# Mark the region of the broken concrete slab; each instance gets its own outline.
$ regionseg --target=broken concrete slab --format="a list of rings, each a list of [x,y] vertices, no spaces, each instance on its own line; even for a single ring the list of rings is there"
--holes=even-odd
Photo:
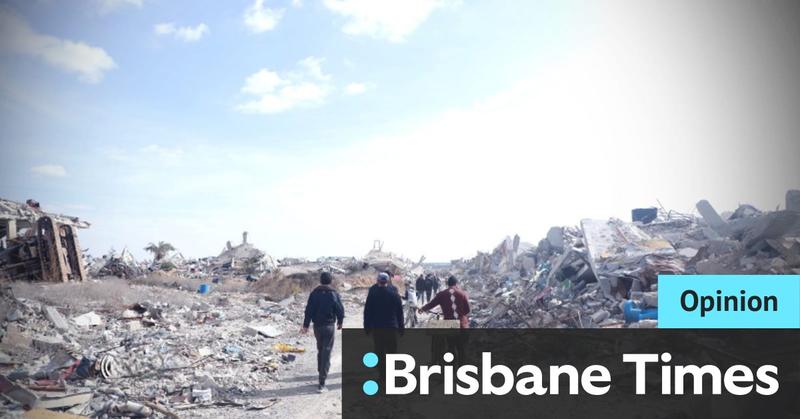
[[[60,331],[65,331],[69,329],[69,325],[63,315],[62,316],[55,307],[49,306],[45,306],[44,311],[45,315],[50,322],[54,325],[54,327]]]
[[[718,234],[722,236],[726,236],[730,234],[730,229],[726,221],[721,218],[720,216],[710,203],[706,200],[701,200],[695,205],[698,211],[709,226],[713,230]]]
[[[800,212],[783,210],[772,212],[759,217],[745,230],[742,240],[745,246],[749,248],[759,244],[762,240],[779,238],[785,236],[795,236],[800,235]]]
[[[83,392],[81,393],[53,395],[48,395],[39,399],[33,406],[37,408],[48,409],[55,409],[66,408],[87,403],[92,399],[93,392]]]
[[[37,336],[32,339],[33,347],[41,351],[45,352],[49,352],[64,351],[66,348],[66,343],[63,339],[59,337],[41,336]]]
[[[553,227],[548,230],[546,238],[550,245],[554,248],[559,250],[563,250],[564,246],[564,240],[563,227]]]
[[[590,317],[592,321],[594,324],[598,324],[607,319],[610,315],[610,313],[606,310],[599,310],[591,315]]]
[[[121,319],[138,319],[142,317],[141,313],[131,309],[125,309],[121,315]]]
[[[271,325],[249,325],[245,327],[244,332],[245,335],[260,335],[271,338],[274,338],[282,335],[284,332],[275,327]]]
[[[73,322],[74,322],[79,326],[85,327],[94,326],[98,326],[103,324],[103,320],[101,316],[100,316],[93,311],[72,318]]]

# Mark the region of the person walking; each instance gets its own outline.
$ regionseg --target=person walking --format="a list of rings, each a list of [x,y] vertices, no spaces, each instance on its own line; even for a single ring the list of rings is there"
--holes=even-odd
[[[461,329],[469,328],[469,320],[468,315],[470,312],[470,308],[467,294],[458,287],[458,281],[454,276],[450,276],[447,282],[448,288],[440,292],[429,302],[418,310],[420,313],[429,311],[438,305],[441,309],[445,320],[458,320]]]
[[[441,287],[441,282],[439,277],[434,273],[431,275],[433,282],[433,295],[439,294],[438,293]]]
[[[465,292],[458,287],[458,281],[454,276],[450,276],[447,281],[448,288],[439,292],[429,303],[421,307],[418,311],[420,313],[429,311],[439,305],[445,320],[458,320],[460,329],[469,329],[469,320],[468,315],[470,311],[468,296]],[[463,332],[453,336],[447,336],[445,340],[447,350],[453,353],[455,357],[454,365],[464,365],[466,362],[466,347],[468,335]]]
[[[415,328],[418,323],[417,310],[418,306],[417,299],[417,294],[411,279],[410,278],[405,280],[405,290],[403,298],[406,307],[405,312],[406,313],[405,320],[405,327]]]
[[[423,275],[420,275],[416,280],[415,287],[417,295],[417,300],[420,302],[424,302],[425,288],[425,279]]]
[[[428,273],[426,277],[424,282],[425,286],[425,300],[426,302],[430,302],[432,298],[432,295],[434,287],[434,282],[433,277],[431,273]]]
[[[400,296],[397,292],[388,288],[389,275],[385,273],[380,273],[375,284],[369,289],[364,308],[363,326],[367,334],[373,336],[374,350],[375,354],[384,362],[386,353],[396,353],[398,337],[404,333],[404,321],[402,304]],[[380,367],[380,377],[383,382],[385,369]]]
[[[301,334],[307,334],[310,325],[313,321],[313,328],[317,346],[317,359],[319,379],[318,392],[326,391],[325,383],[330,367],[330,360],[335,338],[335,330],[341,330],[344,317],[344,308],[338,293],[332,286],[332,275],[328,272],[323,272],[320,276],[320,285],[310,293],[305,310],[303,325],[301,330]]]

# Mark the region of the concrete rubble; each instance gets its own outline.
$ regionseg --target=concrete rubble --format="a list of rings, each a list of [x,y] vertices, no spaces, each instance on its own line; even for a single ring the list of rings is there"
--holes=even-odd
[[[698,216],[659,209],[653,218],[650,210],[632,210],[632,223],[616,219],[602,220],[585,219],[576,227],[555,227],[535,246],[520,241],[519,237],[507,238],[489,253],[479,252],[473,259],[452,261],[452,272],[463,277],[474,304],[472,322],[478,327],[590,328],[653,327],[657,325],[658,274],[800,274],[800,213],[798,191],[789,191],[786,196],[786,210],[763,212],[749,205],[740,205],[733,213],[720,215],[706,199],[697,203]]]
[[[77,218],[41,212],[36,202],[21,204],[0,200],[0,288],[0,416],[16,416],[27,410],[93,417],[212,417],[225,408],[247,412],[267,409],[274,402],[253,395],[290,372],[299,355],[314,350],[297,337],[307,293],[317,285],[320,272],[334,272],[334,284],[340,291],[348,313],[359,313],[367,287],[373,284],[377,273],[385,271],[412,279],[425,272],[458,276],[472,299],[472,327],[529,328],[657,328],[658,274],[748,273],[800,274],[800,191],[788,191],[784,210],[764,211],[742,204],[734,212],[719,214],[708,200],[697,202],[697,216],[656,208],[636,208],[631,211],[631,221],[582,219],[576,226],[554,226],[536,243],[525,242],[518,236],[505,238],[490,251],[446,264],[425,263],[424,258],[414,261],[385,250],[380,240],[362,257],[285,258],[276,260],[250,242],[245,232],[239,245],[226,244],[218,255],[189,260],[174,249],[155,261],[137,260],[127,248],[98,257],[87,256],[78,245],[75,229],[89,226]],[[58,257],[41,259],[38,250],[59,242]],[[427,317],[427,327],[450,327]],[[394,283],[402,294],[404,284]]]
[[[114,297],[90,299],[56,305],[50,300],[62,292],[44,293],[29,289],[25,298],[17,296],[13,286],[3,288],[0,302],[0,392],[0,417],[15,416],[28,409],[90,417],[194,417],[202,409],[235,408],[245,412],[265,409],[275,402],[252,398],[265,385],[289,373],[297,354],[308,351],[295,335],[284,332],[299,330],[305,298],[293,298],[280,303],[268,301],[259,293],[218,291],[208,295],[127,283],[136,294],[144,292],[155,300],[113,305]],[[343,298],[350,312],[356,311],[354,297],[344,293]],[[100,286],[113,280],[88,280]]]

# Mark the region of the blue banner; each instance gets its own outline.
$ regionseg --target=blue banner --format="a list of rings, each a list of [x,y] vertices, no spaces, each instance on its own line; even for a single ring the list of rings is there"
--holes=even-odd
[[[659,328],[800,328],[800,275],[660,275],[658,284]]]

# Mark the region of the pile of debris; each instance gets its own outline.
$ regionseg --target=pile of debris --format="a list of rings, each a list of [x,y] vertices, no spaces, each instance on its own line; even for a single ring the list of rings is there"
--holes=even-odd
[[[335,285],[345,291],[355,288],[367,288],[374,284],[378,272],[388,272],[392,274],[401,274],[411,277],[415,277],[424,271],[422,264],[424,257],[418,263],[383,250],[383,242],[376,240],[372,248],[363,258],[349,257],[322,257],[312,261],[302,258],[284,258],[279,260],[277,267],[260,278],[254,290],[264,293],[273,299],[281,299],[287,296],[312,290],[318,283],[320,274],[324,272],[330,272],[336,274]],[[401,282],[395,285],[402,291],[404,288]]]
[[[785,210],[763,212],[749,205],[742,205],[733,213],[720,216],[706,200],[698,202],[697,207],[700,217],[652,208],[632,210],[632,223],[619,220],[582,220],[579,227],[555,227],[535,246],[520,241],[519,237],[507,238],[490,253],[479,253],[473,259],[452,261],[451,269],[463,278],[474,302],[472,317],[476,327],[586,328],[653,327],[657,325],[657,306],[658,274],[800,274],[800,190],[787,192]]]
[[[139,264],[131,253],[127,248],[125,248],[117,255],[115,250],[111,249],[108,254],[102,256],[97,258],[88,257],[86,264],[89,275],[94,278],[107,277],[111,276],[126,279],[132,279],[144,274],[146,268]]]
[[[234,247],[229,240],[225,247],[218,256],[195,259],[187,259],[178,250],[171,250],[150,261],[138,262],[130,251],[126,248],[118,254],[112,249],[105,255],[96,258],[88,257],[86,263],[89,273],[93,278],[112,277],[131,279],[144,276],[152,272],[174,275],[181,278],[201,279],[210,277],[217,282],[226,277],[247,277],[253,280],[274,270],[276,266],[274,260],[270,256],[247,241],[248,232],[244,232],[242,243]]]
[[[255,275],[260,276],[273,270],[276,266],[274,259],[248,242],[248,234],[246,231],[242,233],[242,243],[236,246],[232,246],[230,241],[227,242],[225,248],[216,258],[211,258],[208,262],[210,268],[210,272],[214,274],[223,274],[230,273],[242,275]]]
[[[89,228],[89,223],[73,217],[41,211],[40,203],[30,199],[24,204],[0,198],[0,276],[9,279],[22,279],[60,282],[72,280],[83,281],[86,277],[83,264],[83,258],[77,235],[77,228]]]
[[[251,395],[275,379],[294,362],[296,354],[306,350],[295,337],[287,339],[285,331],[299,329],[303,304],[302,298],[289,298],[280,302],[271,302],[256,294],[218,292],[204,296],[175,290],[161,291],[125,282],[120,284],[142,294],[152,295],[156,300],[113,307],[107,298],[70,305],[53,306],[47,299],[15,297],[11,288],[4,289],[0,303],[0,381],[0,417],[25,409],[44,409],[94,417],[151,416],[177,417],[184,410],[220,406],[232,406],[246,410],[259,410],[270,406],[269,400],[254,401]],[[170,302],[165,295],[179,296],[178,303]],[[95,281],[99,286],[110,281]],[[79,284],[62,284],[71,288]]]

